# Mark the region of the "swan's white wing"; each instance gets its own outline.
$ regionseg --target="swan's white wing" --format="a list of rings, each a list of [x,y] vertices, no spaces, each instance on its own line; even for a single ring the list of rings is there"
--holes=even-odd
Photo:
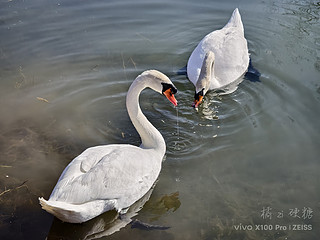
[[[238,78],[247,70],[249,61],[249,57],[246,38],[245,40],[242,32],[239,32],[237,28],[232,27],[230,28],[224,28],[209,35],[205,38],[202,47],[203,52],[204,51],[212,50],[215,54],[214,75],[222,83],[230,83]]]
[[[152,186],[159,174],[161,166],[161,161],[152,159],[156,156],[151,150],[147,150],[131,145],[108,145],[88,149],[72,161],[64,171],[50,197],[50,200],[56,201],[60,201],[78,204],[96,200],[117,199],[120,203],[127,202],[131,204],[145,194]]]

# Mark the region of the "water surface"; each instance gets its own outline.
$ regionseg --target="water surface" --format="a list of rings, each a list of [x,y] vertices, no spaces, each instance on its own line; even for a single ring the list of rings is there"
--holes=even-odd
[[[80,239],[92,236],[104,239],[317,239],[320,233],[319,147],[320,85],[320,30],[319,19],[320,3],[316,1],[211,1],[207,0],[199,1],[40,1],[0,1],[0,151],[0,235],[2,239]],[[69,162],[87,148],[96,145],[115,143],[139,144],[139,138],[128,117],[125,107],[125,98],[128,88],[137,75],[147,69],[157,69],[168,75],[177,87],[178,111],[162,96],[147,89],[141,97],[141,106],[147,117],[161,132],[167,142],[167,154],[159,179],[148,201],[135,218],[150,224],[171,227],[166,230],[147,231],[126,226],[109,236],[93,235],[100,229],[110,229],[114,213],[107,213],[85,224],[78,225],[62,223],[41,209],[37,197],[42,196],[48,198],[59,176]],[[194,89],[185,76],[176,74],[179,69],[185,66],[193,49],[206,34],[225,25],[235,7],[240,9],[253,65],[261,72],[260,83],[244,79],[235,93],[225,96],[206,95],[205,100],[197,112],[191,106]],[[256,225],[267,226],[273,229],[255,229]],[[302,230],[293,230],[293,225],[302,226]]]

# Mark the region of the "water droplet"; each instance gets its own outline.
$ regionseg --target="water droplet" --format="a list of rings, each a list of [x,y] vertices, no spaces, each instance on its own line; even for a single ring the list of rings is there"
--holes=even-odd
[[[178,141],[179,139],[179,133],[180,135],[179,128],[179,116],[178,107],[176,107],[176,113],[177,117],[176,121],[177,127],[177,131]]]

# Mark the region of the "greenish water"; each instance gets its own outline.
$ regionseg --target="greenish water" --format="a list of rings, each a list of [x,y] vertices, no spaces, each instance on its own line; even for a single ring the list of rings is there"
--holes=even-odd
[[[92,235],[100,239],[318,239],[320,232],[319,145],[320,141],[320,28],[319,21],[320,3],[316,1],[197,1],[35,1],[13,1],[0,1],[0,239],[91,239]],[[129,86],[136,76],[146,69],[157,69],[168,75],[179,90],[176,97],[179,103],[177,110],[161,96],[146,90],[141,97],[141,106],[147,117],[161,132],[167,142],[167,154],[159,179],[149,199],[138,214],[131,217],[149,224],[171,227],[166,230],[145,231],[118,222],[112,225],[115,212],[107,213],[87,223],[79,225],[62,223],[41,209],[37,197],[48,197],[61,173],[69,162],[87,148],[96,145],[115,143],[139,144],[139,138],[129,120],[125,107],[125,97]],[[236,6],[240,9],[253,64],[261,73],[260,82],[243,81],[233,94],[220,97],[208,94],[198,112],[191,107],[194,91],[193,85],[182,75],[175,73],[185,65],[193,49],[206,34],[223,26]],[[110,233],[115,225],[123,227],[109,236],[95,235],[100,232]]]

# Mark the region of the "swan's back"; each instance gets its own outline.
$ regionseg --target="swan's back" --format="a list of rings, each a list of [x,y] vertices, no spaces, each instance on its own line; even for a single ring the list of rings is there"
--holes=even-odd
[[[236,8],[227,24],[222,29],[214,31],[205,36],[194,50],[191,55],[188,62],[187,69],[188,78],[195,86],[200,74],[201,68],[205,54],[209,51],[213,51],[215,55],[214,70],[214,75],[211,81],[210,89],[215,89],[220,88],[233,82],[243,75],[247,70],[249,63],[249,56],[247,42],[244,36],[244,30],[239,10]]]
[[[122,144],[116,145],[96,146],[86,150],[72,161],[65,169],[55,187],[48,201],[41,198],[39,199],[41,204],[44,209],[64,221],[77,223],[86,221],[106,211],[113,209],[120,211],[127,208],[146,194],[153,185],[160,173],[162,157],[157,155],[152,149],[143,149],[132,145]]]
[[[50,197],[50,201],[56,201],[77,204],[88,202],[99,199],[117,199],[117,209],[121,209],[130,206],[136,200],[143,196],[151,187],[159,174],[161,167],[161,161],[157,161],[158,156],[151,156],[153,152],[132,145],[122,144],[114,144],[116,145],[97,146],[88,149],[74,159],[64,171],[61,176]]]

